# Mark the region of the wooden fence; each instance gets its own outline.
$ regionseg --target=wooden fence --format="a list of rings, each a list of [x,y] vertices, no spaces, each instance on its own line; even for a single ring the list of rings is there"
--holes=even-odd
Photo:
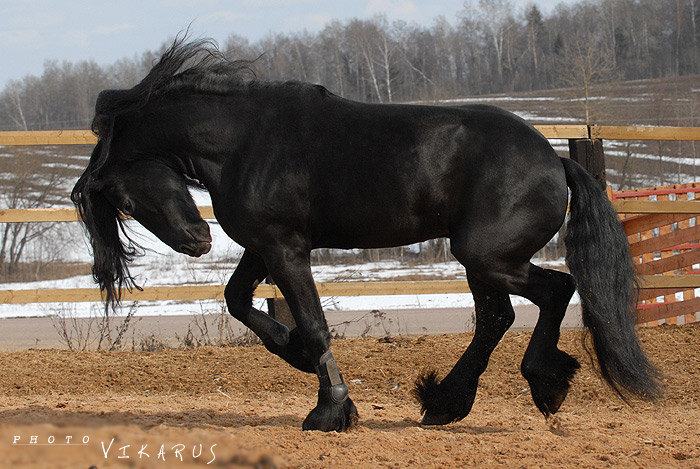
[[[620,218],[630,243],[630,250],[639,273],[645,275],[672,275],[676,274],[693,275],[700,273],[700,227],[695,213],[652,213],[650,214],[621,214]],[[700,309],[700,297],[696,297],[694,289],[676,286],[668,288],[650,288],[642,290],[639,295],[637,309],[637,321],[649,325],[658,325],[660,319],[670,324],[677,324],[681,318],[683,323],[692,323],[698,321],[697,313]],[[619,201],[644,200],[651,200],[659,202],[675,201],[675,207],[680,202],[693,201],[700,198],[700,183],[691,183],[631,190],[610,193],[611,199]]]
[[[692,239],[695,244],[695,214],[700,214],[700,200],[671,200],[662,194],[653,201],[638,190],[635,195],[609,193],[614,206],[623,219],[624,226],[631,238],[633,254],[645,261],[640,263],[642,302],[638,311],[638,322],[652,324],[661,319],[682,315],[686,323],[697,321],[696,310],[700,310],[700,298],[695,298],[693,289],[700,288],[700,276],[692,275],[691,263],[700,252],[688,246],[659,246],[654,233],[663,231],[664,240]],[[537,129],[548,139],[565,139],[569,141],[570,156],[588,169],[601,184],[605,185],[605,169],[602,139],[647,140],[700,140],[700,128],[676,127],[592,126],[582,125],[537,125]],[[359,282],[317,283],[320,296],[352,296],[375,295],[463,293],[469,291],[467,282],[463,280],[439,281]],[[29,289],[0,291],[0,303],[13,303],[93,302],[102,300],[99,290],[92,288],[79,289]],[[224,285],[197,285],[152,287],[139,291],[125,292],[123,299],[127,301],[198,300],[223,298]],[[58,131],[0,132],[0,145],[93,145],[97,141],[92,132],[83,130]],[[75,210],[68,208],[49,209],[0,209],[0,223],[41,222],[66,222],[78,220]],[[282,295],[274,285],[260,284],[254,293],[257,298],[281,299]],[[686,300],[682,309],[673,304],[676,292],[680,292]],[[212,207],[199,207],[204,219],[213,219]],[[652,253],[654,249],[662,249],[659,260]],[[663,295],[669,301],[659,302],[655,299]],[[677,264],[682,266],[659,270]],[[683,230],[683,235],[673,233]],[[681,193],[695,193],[689,190]]]

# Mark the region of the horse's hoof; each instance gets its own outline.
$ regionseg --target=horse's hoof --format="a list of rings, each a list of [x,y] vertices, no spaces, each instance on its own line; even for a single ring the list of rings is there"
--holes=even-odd
[[[542,414],[547,418],[556,413],[564,401],[568,393],[569,388],[568,383],[564,385],[553,383],[549,383],[549,385],[538,383],[531,383],[531,392],[535,405]]]
[[[328,432],[332,431],[341,432],[349,429],[357,423],[358,419],[358,412],[352,400],[348,397],[342,403],[338,404],[331,402],[326,402],[319,399],[319,403],[309,414],[304,421],[302,427],[303,430],[315,430]]]
[[[557,412],[567,396],[573,377],[580,366],[577,360],[561,350],[556,349],[549,357],[547,362],[541,361],[528,364],[523,366],[523,375],[529,383],[532,397],[536,406],[546,418]]]
[[[455,418],[449,414],[445,413],[437,413],[429,411],[426,411],[421,421],[421,425],[431,426],[436,425],[445,425],[453,422],[459,419],[455,419]]]
[[[445,381],[439,382],[435,371],[427,371],[418,377],[415,384],[414,395],[421,404],[421,412],[425,412],[421,425],[443,425],[463,419],[468,415],[472,407],[476,394],[476,382],[465,386],[455,386]]]

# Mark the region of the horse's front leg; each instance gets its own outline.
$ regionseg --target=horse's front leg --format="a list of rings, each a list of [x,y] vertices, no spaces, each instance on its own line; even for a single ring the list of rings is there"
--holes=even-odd
[[[297,327],[290,332],[286,326],[267,314],[257,309],[252,306],[252,299],[255,289],[259,283],[267,277],[268,270],[263,261],[259,256],[251,251],[246,250],[226,287],[224,294],[230,314],[241,322],[258,336],[269,351],[279,356],[296,368],[302,371],[311,373],[315,372],[315,364],[309,357],[305,350]]]
[[[310,250],[289,246],[277,246],[264,253],[263,256],[273,278],[286,299],[296,323],[305,352],[313,362],[319,381],[318,402],[316,407],[312,410],[303,423],[303,430],[341,431],[346,430],[355,423],[358,417],[356,408],[348,394],[348,388],[330,351],[330,335],[311,272],[310,263]]]

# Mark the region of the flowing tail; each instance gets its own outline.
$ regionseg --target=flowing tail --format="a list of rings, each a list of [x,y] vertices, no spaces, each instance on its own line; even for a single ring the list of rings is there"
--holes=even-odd
[[[584,325],[591,333],[602,376],[621,396],[631,393],[646,399],[655,399],[662,395],[659,373],[646,357],[640,346],[635,329],[632,312],[636,301],[637,281],[627,238],[612,206],[596,181],[575,161],[562,157],[567,184],[571,190],[570,216],[564,241],[567,249],[566,263],[575,279],[581,300]]]

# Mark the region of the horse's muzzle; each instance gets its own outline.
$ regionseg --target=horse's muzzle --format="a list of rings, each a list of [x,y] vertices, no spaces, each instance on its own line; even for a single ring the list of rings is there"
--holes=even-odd
[[[191,240],[178,246],[178,251],[193,257],[199,257],[207,253],[211,250],[211,245],[212,239],[208,225],[205,223],[192,229],[186,229],[186,232],[190,235]]]
[[[207,253],[211,250],[211,241],[202,241],[200,242],[190,243],[186,244],[182,244],[178,247],[178,251],[192,257],[199,257]]]
[[[190,240],[179,245],[176,250],[187,255],[194,257],[199,257],[209,252],[211,249],[212,238],[208,224],[204,222],[200,224],[184,229],[189,236]]]

